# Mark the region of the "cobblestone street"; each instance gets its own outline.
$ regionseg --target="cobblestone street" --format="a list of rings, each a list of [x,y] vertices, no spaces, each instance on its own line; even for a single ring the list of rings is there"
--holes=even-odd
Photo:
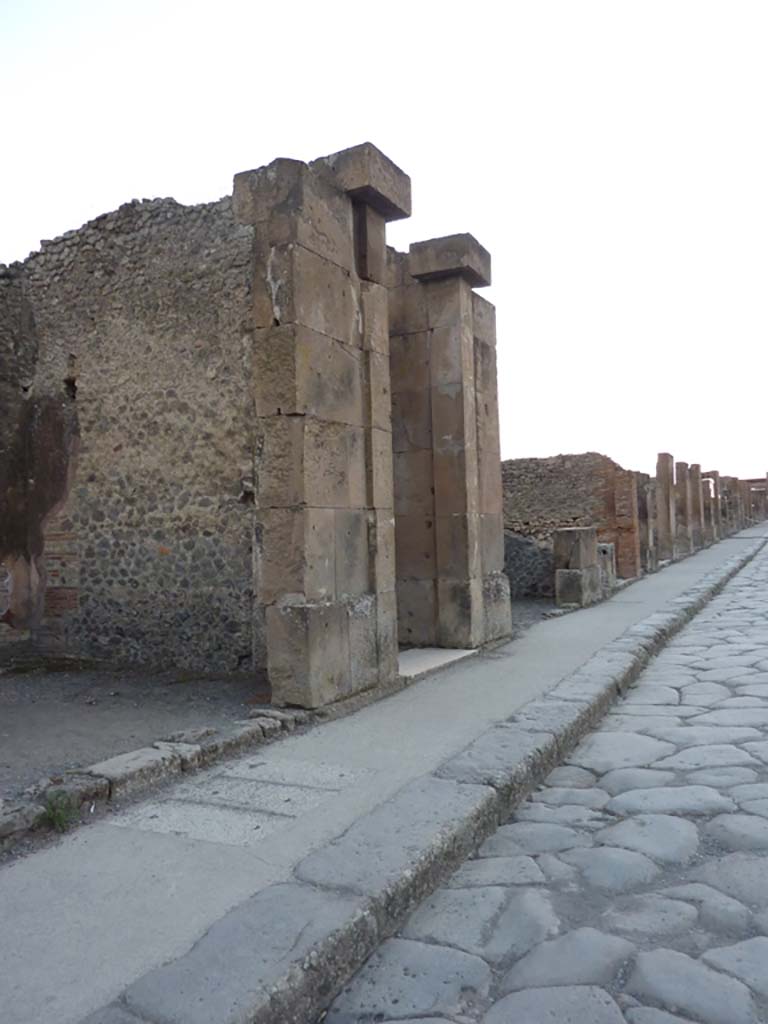
[[[768,1021],[768,551],[763,551],[654,659],[627,696],[493,837],[411,916],[398,936],[385,942],[347,986],[327,1014],[327,1024],[478,1022],[489,1024],[751,1024]]]

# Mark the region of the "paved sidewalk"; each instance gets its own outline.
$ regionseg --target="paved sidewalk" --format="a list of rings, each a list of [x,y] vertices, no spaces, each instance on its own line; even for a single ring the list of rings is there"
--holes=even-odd
[[[443,671],[374,706],[187,779],[142,802],[0,870],[0,914],[5,925],[0,936],[0,999],[6,1024],[75,1024],[156,966],[183,956],[222,916],[269,886],[291,879],[294,866],[404,789],[462,750],[493,724],[505,720],[525,703],[547,691],[628,628],[675,599],[731,559],[750,550],[765,528],[744,532],[636,584],[603,605],[538,624],[516,642]],[[445,790],[450,784],[432,782],[425,789]],[[456,787],[456,800],[464,792],[488,787]]]
[[[397,937],[386,941],[352,980],[327,1014],[326,1024],[420,1020],[491,1024],[748,1024],[768,1021],[768,549],[764,549],[652,662],[629,693],[498,832],[409,918]]]

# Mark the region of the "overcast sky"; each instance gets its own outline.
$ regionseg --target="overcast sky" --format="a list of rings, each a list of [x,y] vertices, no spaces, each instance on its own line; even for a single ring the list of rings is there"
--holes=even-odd
[[[506,2],[283,0],[0,0],[0,88],[4,97],[0,189],[0,262],[22,259],[40,243],[134,198],[172,196],[184,203],[208,201],[231,191],[232,174],[286,156],[309,159],[370,139],[413,178],[414,217],[389,228],[389,240],[399,248],[423,238],[470,230],[493,254],[494,285],[484,293],[497,304],[503,457],[599,450],[630,468],[652,470],[657,450],[741,477],[763,474],[768,466],[766,419],[768,314],[768,2],[760,0],[512,0]]]

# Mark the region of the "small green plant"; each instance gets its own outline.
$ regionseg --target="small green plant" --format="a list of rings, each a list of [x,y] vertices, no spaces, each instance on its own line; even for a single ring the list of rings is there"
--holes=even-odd
[[[78,810],[76,804],[68,794],[60,791],[56,791],[46,796],[44,803],[44,820],[51,828],[60,833],[67,831],[77,818]]]

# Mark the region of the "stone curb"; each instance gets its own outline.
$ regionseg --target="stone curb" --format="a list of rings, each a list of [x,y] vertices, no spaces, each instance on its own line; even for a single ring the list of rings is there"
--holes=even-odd
[[[289,1024],[308,1024],[318,1017],[377,946],[396,931],[410,911],[453,872],[510,814],[513,809],[605,714],[617,697],[628,689],[651,658],[705,606],[768,542],[760,539],[746,554],[730,559],[662,609],[628,629],[542,697],[527,703],[507,721],[494,725],[432,773],[413,782],[352,824],[342,835],[301,860],[289,881],[271,885],[221,918],[184,955],[139,977],[112,1003],[87,1017],[81,1024]]]

